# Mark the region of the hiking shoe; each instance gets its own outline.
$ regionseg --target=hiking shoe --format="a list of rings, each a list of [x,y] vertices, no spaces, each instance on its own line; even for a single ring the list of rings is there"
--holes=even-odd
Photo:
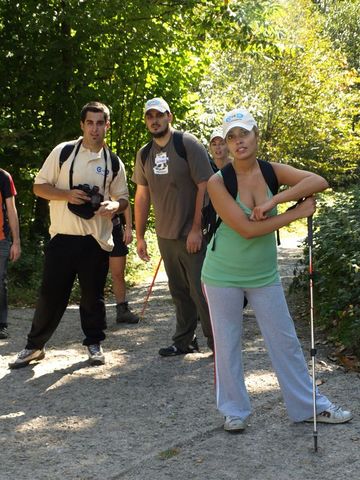
[[[168,347],[162,348],[158,351],[159,355],[167,357],[172,356],[183,355],[192,353],[199,352],[199,348],[198,344],[197,339],[195,336],[194,338],[187,349],[181,349],[175,345],[172,345]]]
[[[198,344],[197,338],[195,335],[194,337],[190,344],[190,348],[194,351],[194,350],[198,352],[200,352],[200,350]]]
[[[105,357],[102,348],[99,344],[95,344],[87,346],[88,352],[89,361],[91,365],[104,365],[105,363]]]
[[[20,352],[19,353],[17,357],[14,361],[9,363],[8,365],[10,369],[16,369],[21,368],[27,366],[30,362],[42,360],[45,356],[45,349],[43,348],[41,349],[24,349]]]
[[[135,324],[139,322],[140,318],[139,316],[133,313],[130,309],[128,305],[128,302],[124,302],[116,305],[117,314],[116,321],[118,323],[124,323]]]
[[[351,420],[353,416],[350,411],[342,410],[341,407],[337,407],[337,406],[333,404],[326,410],[325,410],[316,416],[316,421],[319,423],[338,424],[345,423]],[[314,418],[312,417],[304,421],[312,424]]]
[[[6,326],[2,326],[1,328],[0,326],[0,339],[4,339],[8,338],[9,334],[8,336],[8,330]]]
[[[224,429],[225,431],[232,432],[238,432],[243,431],[246,427],[246,422],[238,416],[225,416]]]

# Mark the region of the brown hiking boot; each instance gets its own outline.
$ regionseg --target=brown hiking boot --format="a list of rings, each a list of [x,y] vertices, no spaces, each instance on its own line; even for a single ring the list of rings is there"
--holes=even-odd
[[[130,309],[128,305],[128,302],[124,302],[116,305],[117,314],[116,318],[116,322],[119,323],[127,323],[134,324],[138,323],[140,319],[138,315],[134,314]]]

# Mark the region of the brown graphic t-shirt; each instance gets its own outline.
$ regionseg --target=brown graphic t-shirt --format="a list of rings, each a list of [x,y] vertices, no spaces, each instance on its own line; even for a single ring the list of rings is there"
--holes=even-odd
[[[186,160],[179,156],[175,149],[172,136],[166,147],[159,147],[154,140],[144,164],[141,158],[141,148],[137,154],[135,169],[132,179],[135,183],[149,188],[155,216],[155,228],[158,236],[167,239],[176,239],[187,236],[192,226],[195,209],[195,204],[198,184],[208,180],[213,173],[206,150],[191,133],[184,132],[183,141],[187,156]]]

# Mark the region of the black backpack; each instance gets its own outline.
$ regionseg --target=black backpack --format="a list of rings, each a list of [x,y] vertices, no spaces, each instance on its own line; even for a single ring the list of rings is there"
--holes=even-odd
[[[216,232],[222,220],[217,214],[210,200],[202,209],[202,229],[204,237],[207,243],[209,243]],[[270,190],[274,195],[278,192],[279,186],[277,178],[271,163],[258,159],[258,162],[263,176]],[[231,162],[221,169],[224,184],[231,196],[235,199],[238,191],[236,173]],[[215,251],[215,237],[211,249]],[[277,230],[277,241],[280,245],[279,234]]]
[[[63,164],[69,157],[73,151],[75,147],[80,144],[75,143],[77,144],[66,144],[62,149],[60,153],[59,160],[59,166],[61,170],[61,168]],[[109,149],[109,150],[111,161],[113,176],[112,181],[116,177],[119,171],[120,167],[120,162],[118,156]]]
[[[187,162],[187,153],[184,144],[183,140],[184,132],[179,131],[174,129],[173,134],[173,141],[175,150],[177,154],[181,157]],[[147,158],[150,152],[154,140],[149,141],[141,150],[140,154],[142,163],[144,165]],[[208,153],[208,159],[213,171],[215,172],[218,170],[214,162]]]
[[[175,150],[177,154],[181,157],[187,162],[187,153],[184,145],[183,138],[183,132],[174,129],[173,134],[173,141]],[[143,146],[140,153],[143,166],[150,152],[151,148],[153,144],[153,140],[150,140],[144,147]]]

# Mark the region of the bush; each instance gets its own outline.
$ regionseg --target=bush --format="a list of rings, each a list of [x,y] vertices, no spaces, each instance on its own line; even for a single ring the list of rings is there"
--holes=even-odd
[[[9,305],[19,307],[34,307],[37,300],[42,277],[44,254],[44,243],[49,240],[40,238],[32,242],[22,240],[22,254],[19,260],[13,263],[9,261],[8,274],[8,289]],[[154,231],[148,229],[146,233],[146,238],[148,246],[148,251],[151,258],[147,264],[138,258],[136,251],[136,244],[135,239],[129,247],[129,255],[127,256],[126,275],[125,279],[128,287],[147,281],[153,274],[159,261],[160,255],[157,245],[157,240]],[[80,299],[80,286],[76,278],[72,291],[69,303],[78,303]],[[111,276],[109,272],[105,292],[106,297],[112,296]]]
[[[360,352],[360,221],[359,213],[360,209],[360,190],[355,187],[346,192],[336,194],[319,206],[314,223],[313,269],[314,273],[314,291],[316,320],[325,330],[330,338],[340,342],[349,350],[359,356]],[[304,268],[297,271],[293,287],[300,286],[308,288],[309,278]],[[308,249],[305,247],[305,254],[308,259]]]
[[[16,306],[34,306],[37,298],[42,275],[44,254],[43,256],[44,241],[40,238],[33,242],[22,240],[22,253],[20,259],[15,262],[9,262],[8,267],[8,295],[9,305]]]
[[[129,250],[129,254],[127,255],[125,278],[127,287],[131,287],[140,284],[142,284],[152,278],[160,259],[160,255],[157,244],[157,238],[155,233],[152,229],[148,229],[145,235],[148,251],[150,258],[150,262],[144,262],[138,257],[136,249],[136,240],[134,239],[132,243],[128,246]],[[108,297],[112,296],[112,286],[111,275],[109,271],[105,291],[105,296]]]

